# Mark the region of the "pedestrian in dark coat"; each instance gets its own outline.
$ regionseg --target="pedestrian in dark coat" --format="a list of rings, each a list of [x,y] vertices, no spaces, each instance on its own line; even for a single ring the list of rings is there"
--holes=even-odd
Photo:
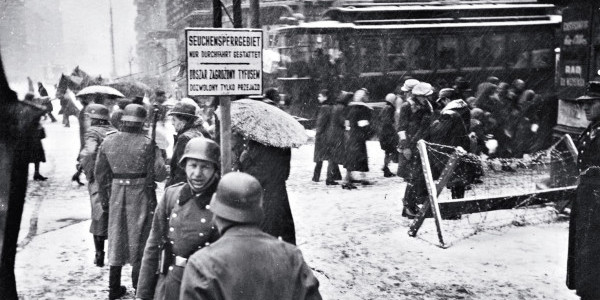
[[[329,100],[330,96],[328,90],[321,90],[318,96],[318,100],[320,104],[316,122],[316,127],[314,157],[315,166],[312,181],[319,182],[323,161],[328,161],[326,185],[335,185],[339,184],[335,180],[341,179],[341,175],[337,164],[331,161],[332,153],[332,147],[328,130],[330,126],[333,108]]]
[[[600,228],[600,150],[600,102],[600,93],[591,97],[586,95],[577,99],[586,103],[584,107],[587,119],[592,122],[577,140],[578,155],[577,164],[580,174],[580,178],[576,196],[573,202],[570,217],[567,274],[567,285],[569,289],[574,289],[583,300],[600,299],[600,239],[598,235]]]
[[[353,96],[353,93],[342,91],[336,100],[336,102],[333,106],[331,112],[331,117],[327,131],[330,147],[330,162],[333,164],[344,164],[346,155],[345,140],[345,121],[348,103],[350,102]]]
[[[439,119],[433,122],[430,128],[427,140],[432,143],[450,146],[453,148],[441,147],[436,149],[437,152],[430,153],[431,157],[430,161],[434,180],[438,180],[452,153],[453,155],[458,147],[463,152],[470,152],[471,144],[471,140],[469,136],[471,132],[470,127],[471,120],[470,111],[467,103],[461,99],[457,99],[448,103],[441,112]],[[477,167],[473,162],[467,161],[460,159],[457,166],[452,174],[447,186],[451,191],[452,199],[464,198],[465,190],[466,186],[471,183],[476,175]],[[455,206],[452,210],[448,209],[442,210],[442,217],[448,219],[460,219],[460,208]]]
[[[152,215],[156,207],[155,181],[161,181],[165,179],[167,174],[163,159],[158,149],[144,133],[143,128],[147,113],[142,105],[131,104],[125,107],[121,131],[109,134],[105,138],[99,149],[94,174],[99,186],[99,194],[103,202],[103,208],[109,212],[108,229],[108,262],[110,266],[109,281],[109,299],[117,299],[126,293],[125,287],[121,286],[121,267],[128,263],[132,265],[132,277],[133,287],[137,289],[137,281],[144,249],[152,224]]]
[[[291,148],[279,148],[262,144],[251,140],[244,140],[243,149],[237,161],[233,164],[239,167],[239,171],[247,173],[258,179],[263,189],[263,206],[265,217],[261,224],[261,228],[264,232],[276,237],[278,237],[291,244],[296,244],[295,229],[293,217],[289,203],[286,184],[290,172]],[[243,139],[235,139],[239,141]]]
[[[402,105],[398,128],[399,142],[399,149],[400,153],[408,162],[407,186],[403,200],[403,216],[413,218],[417,215],[419,209],[417,205],[423,203],[427,197],[421,162],[417,147],[417,142],[427,137],[433,114],[433,108],[428,98],[434,93],[432,87],[429,83],[421,82],[413,88],[411,97]]]
[[[408,103],[408,99],[412,98],[412,90],[416,85],[420,83],[417,79],[409,78],[404,81],[404,83],[398,89],[398,93],[401,97],[401,101],[398,101],[396,123],[396,129],[402,123],[401,116],[403,118],[402,107],[408,107],[404,103]],[[398,158],[398,166],[396,175],[405,179],[409,176],[409,171],[410,160],[407,160],[403,154],[399,153]]]
[[[398,162],[398,137],[395,130],[395,110],[396,112],[395,104],[397,98],[395,94],[388,94],[385,99],[386,101],[386,106],[380,111],[379,118],[381,126],[379,133],[379,140],[381,148],[385,153],[384,164],[382,169],[384,173],[384,177],[391,177],[396,176],[390,170],[388,166],[391,161]]]
[[[354,189],[357,187],[352,184],[353,179],[351,171],[360,172],[362,185],[367,185],[372,184],[365,179],[365,172],[369,172],[368,161],[368,157],[366,145],[366,141],[371,137],[371,122],[372,109],[363,102],[368,101],[368,92],[365,88],[354,92],[353,101],[349,103],[345,121],[346,129],[345,141],[346,157],[344,164],[347,173],[341,188],[348,189]]]
[[[29,163],[34,163],[34,174],[33,179],[36,181],[44,181],[48,179],[48,178],[40,174],[40,162],[46,162],[45,152],[43,146],[42,141],[40,141],[46,137],[45,131],[41,124],[38,123],[37,127],[34,131],[31,138],[28,141],[29,146],[26,148],[28,152],[27,155]],[[23,101],[34,104],[34,95],[31,93],[27,93]]]
[[[185,171],[178,163],[183,154],[186,145],[192,138],[199,137],[203,137],[202,131],[195,122],[198,118],[195,106],[183,102],[178,102],[168,114],[168,115],[173,117],[173,125],[177,133],[175,140],[173,154],[170,163],[170,176],[165,186],[167,187],[177,183],[186,181],[186,176]]]
[[[216,226],[222,236],[217,242],[195,253],[190,259],[184,273],[180,297],[181,300],[224,300],[247,299],[275,300],[286,299],[293,300],[322,299],[318,289],[319,283],[310,268],[304,260],[300,251],[294,246],[279,240],[261,231],[259,225],[263,216],[261,205],[262,188],[257,180],[248,174],[235,172],[224,175],[210,204]]]
[[[93,236],[96,254],[94,264],[100,267],[104,267],[104,243],[108,235],[108,214],[103,208],[102,200],[98,194],[99,188],[94,176],[94,172],[98,150],[104,139],[108,133],[116,131],[114,127],[109,124],[109,110],[105,106],[98,104],[91,104],[86,108],[86,112],[91,120],[91,125],[88,129],[84,137],[84,146],[79,155],[80,164],[87,179],[91,205],[91,219],[90,232]]]
[[[157,299],[164,300],[171,299],[175,300],[179,299],[181,281],[188,259],[194,252],[207,246],[217,240],[218,233],[212,221],[213,216],[209,204],[219,180],[219,160],[220,150],[217,144],[211,140],[201,137],[196,137],[189,141],[180,162],[184,167],[187,177],[187,182],[181,182],[166,188],[163,200],[159,203],[154,215],[151,233],[145,247],[136,296],[139,299]],[[162,264],[165,259],[169,261]]]

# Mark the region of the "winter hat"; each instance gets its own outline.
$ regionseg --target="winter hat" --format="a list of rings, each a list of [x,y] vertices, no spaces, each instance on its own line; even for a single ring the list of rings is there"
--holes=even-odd
[[[401,90],[406,92],[411,91],[412,91],[415,86],[421,82],[415,79],[407,79],[404,83],[402,87],[401,86]]]
[[[412,94],[416,96],[428,96],[432,94],[433,94],[433,89],[431,85],[431,84],[425,82],[421,82],[414,86],[414,87],[412,90]]]

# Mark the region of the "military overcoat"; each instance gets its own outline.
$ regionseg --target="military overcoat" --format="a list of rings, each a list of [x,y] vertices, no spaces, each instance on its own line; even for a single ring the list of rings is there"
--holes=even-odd
[[[173,266],[164,274],[158,274],[160,254],[166,243],[170,243],[172,250],[172,255],[188,258],[196,251],[216,241],[218,237],[218,232],[212,222],[212,214],[209,203],[219,181],[215,180],[207,189],[198,194],[194,194],[188,183],[180,183],[166,188],[163,199],[159,202],[155,213],[151,232],[145,248],[140,275],[138,283],[137,297],[144,299],[179,299],[179,293],[184,267],[178,266]]]
[[[150,232],[154,210],[156,206],[155,181],[161,181],[165,179],[167,174],[163,159],[157,147],[152,145],[150,138],[143,134],[141,130],[137,132],[123,131],[107,135],[99,150],[95,168],[95,178],[98,183],[101,200],[108,204],[109,217],[108,222],[108,263],[112,266],[121,266],[128,263],[132,264],[141,262],[145,244]],[[152,147],[154,147],[154,165],[151,158]]]
[[[115,128],[110,125],[101,125],[97,126],[92,126],[89,128],[84,136],[84,146],[80,153],[79,158],[80,164],[87,179],[88,183],[88,191],[90,196],[91,208],[91,218],[90,233],[99,236],[107,236],[108,214],[102,207],[102,202],[98,194],[98,185],[94,177],[94,170],[96,162],[97,152],[107,133],[115,130]]]

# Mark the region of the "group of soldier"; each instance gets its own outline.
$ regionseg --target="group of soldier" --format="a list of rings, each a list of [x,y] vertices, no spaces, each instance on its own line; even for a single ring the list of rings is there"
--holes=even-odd
[[[262,225],[272,210],[263,206],[263,188],[259,180],[245,173],[235,172],[220,176],[220,148],[202,128],[197,109],[192,103],[178,102],[168,113],[172,118],[177,134],[170,163],[166,164],[164,150],[156,146],[156,128],[147,130],[149,118],[159,119],[167,110],[160,108],[160,101],[153,106],[131,103],[111,114],[103,104],[89,103],[84,111],[89,122],[84,135],[84,144],[78,159],[86,175],[92,207],[92,222],[90,231],[93,235],[96,252],[94,264],[104,266],[104,242],[108,240],[107,260],[109,267],[109,299],[118,299],[127,293],[126,287],[121,285],[121,268],[128,263],[132,266],[131,278],[137,299],[319,299],[318,282],[304,261],[300,252],[287,238],[263,232]],[[167,180],[163,199],[158,202],[156,196],[157,182]],[[110,125],[115,113],[119,116],[118,129]],[[150,115],[145,107],[154,109]]]

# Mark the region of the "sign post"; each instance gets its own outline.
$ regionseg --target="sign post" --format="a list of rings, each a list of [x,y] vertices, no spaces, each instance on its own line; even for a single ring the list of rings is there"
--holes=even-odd
[[[186,41],[187,73],[188,96],[238,96],[261,95],[263,90],[262,81],[262,55],[263,39],[262,30],[258,29],[225,28],[189,28],[185,29]],[[221,171],[223,175],[231,170],[231,124],[229,102],[229,97],[222,97],[220,101],[221,113],[220,117],[221,133]]]

